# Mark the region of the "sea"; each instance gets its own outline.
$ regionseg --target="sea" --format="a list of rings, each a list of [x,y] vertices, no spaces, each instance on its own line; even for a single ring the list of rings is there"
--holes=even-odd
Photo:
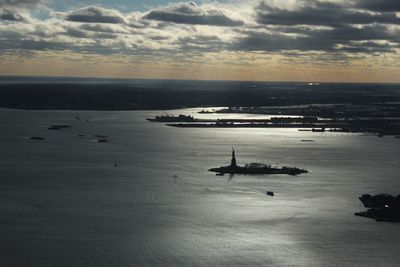
[[[364,193],[400,194],[400,140],[389,136],[381,138],[371,134],[329,133],[306,132],[295,129],[261,129],[173,128],[160,123],[149,122],[145,119],[164,114],[191,114],[198,118],[265,118],[267,115],[225,114],[197,114],[201,109],[157,111],[34,111],[2,109],[0,115],[0,246],[1,266],[400,266],[400,224],[355,217],[353,213],[365,210],[357,198]],[[217,176],[207,169],[230,164],[231,149],[235,148],[238,165],[254,162],[303,168],[311,172],[299,176],[277,175],[233,175]],[[53,131],[47,129],[51,125],[67,125],[71,127]],[[267,191],[274,191],[275,197],[267,195]],[[45,140],[30,140],[40,136]],[[98,143],[99,138],[109,142]]]

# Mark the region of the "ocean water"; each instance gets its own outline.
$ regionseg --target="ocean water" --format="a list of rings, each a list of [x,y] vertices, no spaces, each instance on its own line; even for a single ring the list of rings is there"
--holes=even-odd
[[[101,112],[89,111],[36,111],[0,110],[0,215],[0,252],[1,266],[400,266],[400,224],[379,222],[354,216],[354,212],[364,210],[357,197],[364,193],[400,193],[400,139],[359,134],[299,132],[295,129],[182,129],[168,127],[162,124],[148,122],[144,119],[166,112],[160,111]],[[254,176],[218,176],[206,170],[210,168],[229,164],[232,145],[236,149],[238,164],[257,162],[294,166],[309,169],[310,173],[295,177],[280,175]],[[213,117],[226,118],[233,114],[195,114],[199,109],[167,111],[170,114],[191,113],[204,118]],[[68,124],[72,128],[49,132],[46,128],[51,124]],[[108,135],[109,143],[97,143],[95,135]],[[32,136],[46,137],[44,141],[28,140]],[[275,197],[266,196],[266,191],[275,191]],[[311,138],[314,142],[300,142]]]

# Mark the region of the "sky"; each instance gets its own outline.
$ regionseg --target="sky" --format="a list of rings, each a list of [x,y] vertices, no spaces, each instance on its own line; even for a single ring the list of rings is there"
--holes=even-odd
[[[400,82],[400,0],[249,0],[245,1],[229,0],[222,1],[118,0],[85,1],[69,0],[60,1],[50,0],[0,0],[0,75],[99,77],[222,80],[293,81],[326,82]]]

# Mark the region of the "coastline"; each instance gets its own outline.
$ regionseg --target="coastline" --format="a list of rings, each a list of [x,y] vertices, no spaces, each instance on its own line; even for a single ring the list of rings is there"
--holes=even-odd
[[[96,110],[100,111],[145,110],[163,110],[199,107],[272,107],[319,104],[341,104],[368,105],[379,102],[400,102],[400,91],[398,85],[352,84],[324,84],[314,85],[285,83],[273,84],[252,83],[190,82],[186,82],[167,84],[160,84],[159,81],[140,84],[77,84],[69,83],[63,84],[35,83],[13,84],[0,84],[0,107],[29,110]]]

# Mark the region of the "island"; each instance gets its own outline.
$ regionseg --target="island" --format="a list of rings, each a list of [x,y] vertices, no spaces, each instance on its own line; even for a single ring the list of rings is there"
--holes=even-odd
[[[358,198],[368,210],[361,212],[356,212],[355,215],[358,216],[375,219],[377,221],[396,222],[400,222],[400,195],[396,196],[397,197],[387,194],[380,194],[372,196],[368,194],[365,194]]]
[[[272,126],[279,128],[285,127],[306,128],[313,128],[312,131],[317,133],[326,131],[337,132],[366,133],[372,133],[380,137],[388,135],[397,136],[400,134],[400,102],[392,101],[387,99],[384,101],[374,101],[346,103],[326,104],[317,103],[302,105],[289,105],[279,106],[275,105],[259,106],[241,106],[231,107],[214,110],[214,114],[245,114],[270,115],[279,116],[281,117],[271,118],[271,122],[266,124],[261,123],[243,124],[222,124],[194,125],[194,127],[246,127],[267,128]],[[174,124],[168,126],[179,127],[191,127],[186,124]],[[286,118],[281,116],[302,116],[299,118]]]
[[[167,126],[181,128],[296,128],[300,131],[309,131],[315,133],[335,132],[352,133],[372,133],[379,137],[387,135],[392,135],[399,139],[400,127],[400,117],[378,117],[383,115],[382,114],[360,117],[360,112],[369,113],[362,109],[356,111],[359,113],[351,113],[347,111],[342,111],[343,105],[338,107],[338,113],[322,113],[319,115],[331,115],[334,117],[329,117],[315,116],[319,113],[313,113],[304,107],[301,112],[296,108],[287,107],[283,108],[268,108],[266,107],[253,110],[236,108],[231,108],[224,110],[215,111],[214,113],[226,113],[251,114],[265,114],[261,112],[266,112],[270,111],[274,117],[267,119],[234,118],[224,119],[201,119],[188,115],[181,114],[177,116],[165,115],[146,119],[151,122],[155,122],[166,123]],[[391,116],[397,116],[398,114],[391,110],[392,113],[387,112],[386,115]],[[286,117],[278,114],[281,113],[288,113]],[[324,106],[319,108],[324,110]],[[297,111],[301,113],[296,115]],[[337,114],[341,113],[342,117]]]
[[[248,174],[252,175],[267,174],[285,174],[295,176],[303,173],[307,173],[309,171],[307,170],[294,167],[272,167],[271,165],[267,165],[259,163],[251,163],[244,166],[238,166],[236,162],[235,151],[236,150],[232,149],[232,157],[230,166],[225,166],[214,168],[209,169],[210,172],[214,172],[218,175],[223,175],[227,173],[230,174]]]
[[[169,115],[165,115],[157,116],[154,118],[148,118],[147,120],[151,122],[194,122],[198,120],[194,119],[191,115],[187,115],[181,114],[177,116]]]

